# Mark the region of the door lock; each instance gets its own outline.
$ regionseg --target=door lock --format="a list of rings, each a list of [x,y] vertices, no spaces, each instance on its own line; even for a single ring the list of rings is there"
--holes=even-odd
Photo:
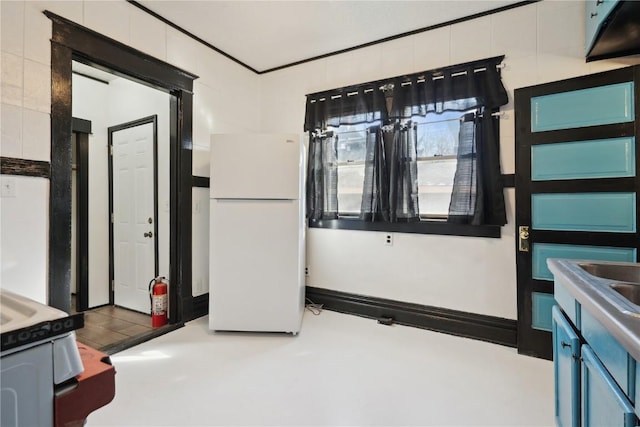
[[[153,221],[152,217],[149,217],[148,219],[148,223],[151,224],[153,223]]]
[[[519,238],[518,243],[519,251],[524,252],[529,252],[529,226],[520,226],[519,229]]]
[[[151,232],[146,232],[143,234],[145,238],[146,237],[151,238],[153,237],[153,233],[150,231]]]

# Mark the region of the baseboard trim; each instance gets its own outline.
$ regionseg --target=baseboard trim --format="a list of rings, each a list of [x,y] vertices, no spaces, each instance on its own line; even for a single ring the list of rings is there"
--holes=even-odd
[[[378,320],[381,324],[397,324],[431,330],[449,334],[493,343],[515,348],[517,344],[516,321],[508,319],[436,307],[366,296],[307,286],[306,291],[306,297],[317,304],[323,304],[324,309]]]

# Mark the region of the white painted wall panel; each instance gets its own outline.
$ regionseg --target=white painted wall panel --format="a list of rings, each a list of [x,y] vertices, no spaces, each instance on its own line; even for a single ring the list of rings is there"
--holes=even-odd
[[[15,292],[42,303],[47,303],[48,294],[47,290],[48,230],[49,202],[48,204],[49,184],[48,180],[42,178],[1,175],[0,180],[10,179],[14,183],[15,197],[0,197],[0,256],[1,260],[0,275],[0,287]]]

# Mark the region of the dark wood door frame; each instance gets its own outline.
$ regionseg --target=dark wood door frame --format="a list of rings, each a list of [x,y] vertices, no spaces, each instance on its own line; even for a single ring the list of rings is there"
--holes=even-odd
[[[50,12],[45,10],[45,15],[53,22],[51,65],[51,153],[49,255],[49,305],[68,312],[70,308],[71,235],[71,152],[72,108],[71,62],[75,60],[161,90],[170,94],[170,248],[169,261],[171,266],[169,303],[171,323],[182,322],[203,315],[202,308],[194,309],[196,305],[192,296],[191,263],[192,220],[191,215],[192,193],[192,137],[193,81],[198,77]]]
[[[89,136],[91,132],[91,121],[81,119],[73,117],[72,122],[72,131],[76,136],[76,193],[72,195],[77,200],[76,209],[76,267],[76,311],[80,312],[89,309],[88,296],[88,275],[89,271],[88,254],[88,176],[89,172],[88,167],[88,152]]]

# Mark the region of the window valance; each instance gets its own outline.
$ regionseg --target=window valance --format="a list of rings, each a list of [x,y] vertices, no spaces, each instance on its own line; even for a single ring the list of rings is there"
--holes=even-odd
[[[390,79],[381,80],[333,90],[307,95],[304,131],[311,131],[332,126],[347,125],[379,121],[386,122],[409,118],[413,116],[450,110],[462,111],[477,107],[496,108],[508,102],[507,92],[501,81],[499,67],[505,55]]]

